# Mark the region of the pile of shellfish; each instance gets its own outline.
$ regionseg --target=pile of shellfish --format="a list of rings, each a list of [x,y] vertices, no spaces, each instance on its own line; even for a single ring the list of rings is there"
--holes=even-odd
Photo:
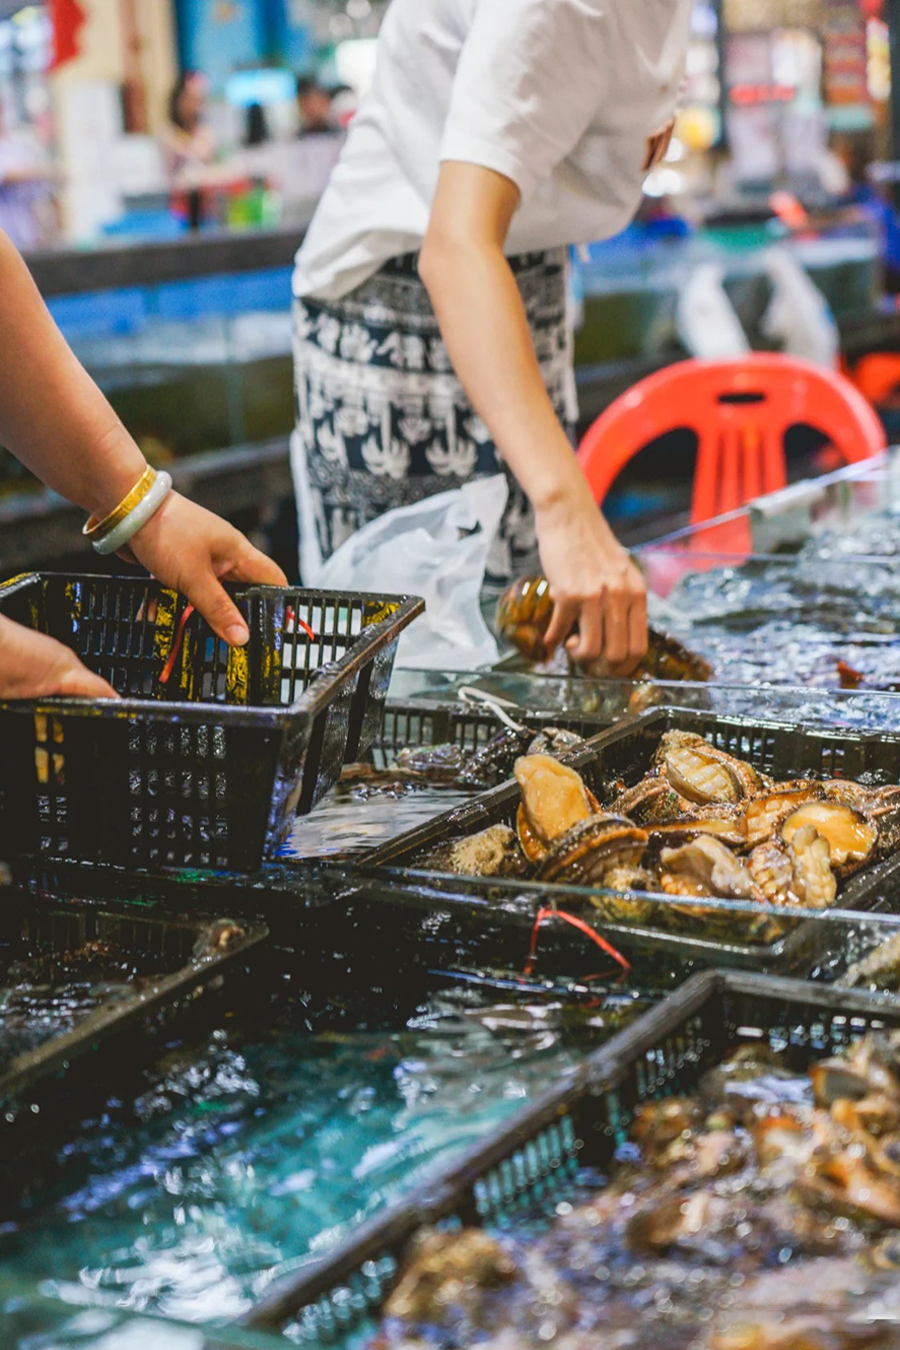
[[[766,1045],[746,1044],[702,1077],[693,1095],[647,1101],[635,1112],[629,1144],[614,1159],[608,1184],[591,1195],[575,1189],[546,1228],[507,1219],[500,1231],[423,1229],[415,1236],[385,1306],[386,1321],[375,1344],[383,1350],[458,1350],[476,1344],[487,1350],[534,1350],[548,1343],[571,1350],[656,1350],[663,1345],[673,1350],[898,1350],[900,1337],[900,1043],[896,1032],[869,1034],[835,1056],[812,1062],[805,1076]]]
[[[822,909],[834,904],[840,883],[900,848],[900,786],[872,787],[848,780],[806,778],[777,782],[694,733],[673,729],[662,736],[649,772],[634,787],[614,784],[603,806],[577,770],[541,753],[518,758],[514,773],[522,796],[513,827],[500,824],[445,846],[425,860],[428,865],[467,875],[527,877],[540,881],[600,888],[607,893],[597,905],[610,916],[640,918],[653,904],[640,893],[661,894],[691,902],[708,898],[728,898],[780,906]],[[690,903],[687,912],[703,914],[703,907]],[[620,903],[608,892],[629,893]]]

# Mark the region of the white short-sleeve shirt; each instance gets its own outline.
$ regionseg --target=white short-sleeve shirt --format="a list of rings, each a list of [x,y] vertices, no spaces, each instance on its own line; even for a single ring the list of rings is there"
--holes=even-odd
[[[686,53],[693,0],[392,0],[381,30],[375,81],[352,124],[348,140],[297,257],[294,285],[296,295],[335,299],[355,288],[391,257],[418,250],[425,236],[441,161],[464,161],[496,170],[516,183],[522,196],[506,245],[509,255],[592,241],[614,235],[628,223],[640,202],[647,139],[666,125],[674,111]]]

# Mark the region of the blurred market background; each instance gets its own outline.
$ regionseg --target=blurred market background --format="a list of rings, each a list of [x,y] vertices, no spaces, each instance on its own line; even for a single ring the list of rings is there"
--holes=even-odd
[[[289,299],[291,260],[370,78],[385,0],[55,0],[27,6],[0,0],[0,223],[23,249],[58,323],[153,462],[175,466],[181,485],[263,538],[293,574],[297,548],[286,453],[292,418]],[[583,427],[634,381],[684,355],[730,356],[744,348],[790,351],[854,372],[870,353],[900,350],[900,223],[895,159],[900,155],[900,96],[891,100],[891,33],[900,23],[900,0],[697,0],[682,111],[667,161],[651,175],[640,216],[621,237],[573,257],[572,294]],[[10,457],[0,463],[0,557],[5,571],[39,565],[64,566],[76,547],[77,514],[37,487]],[[688,508],[695,444],[684,431],[645,448],[617,484],[607,509],[623,537],[637,540]],[[791,477],[830,467],[820,438],[799,428],[788,447]],[[880,379],[876,402],[891,435],[900,423],[893,383]]]
[[[509,746],[509,708],[535,731],[555,725],[580,737],[608,727],[647,746],[665,722],[622,732],[624,715],[652,706],[758,762],[778,777],[870,775],[875,760],[900,779],[900,663],[896,569],[900,455],[878,453],[900,435],[900,0],[696,0],[683,106],[666,161],[650,175],[639,216],[619,238],[572,253],[571,289],[582,433],[626,390],[683,358],[782,352],[846,374],[876,407],[850,478],[838,471],[841,438],[792,421],[785,446],[790,481],[823,475],[814,489],[793,488],[642,552],[658,622],[712,663],[636,684],[502,662],[490,669],[405,662],[371,753],[310,816],[299,816],[276,862],[249,880],[205,871],[219,834],[191,835],[190,785],[204,829],[210,778],[160,736],[122,791],[98,736],[78,778],[78,736],[42,714],[1,763],[28,766],[0,795],[10,820],[31,783],[40,848],[5,831],[22,868],[0,876],[0,1072],[35,1044],[60,1058],[16,1113],[0,1107],[0,1350],[251,1350],[275,1345],[261,1313],[234,1327],[280,1276],[292,1277],[462,1149],[472,1147],[694,971],[715,963],[839,982],[871,947],[891,957],[874,974],[889,989],[900,983],[896,853],[857,910],[820,911],[814,941],[746,947],[729,926],[757,903],[713,897],[725,924],[684,936],[660,910],[617,925],[634,965],[610,967],[584,923],[553,923],[558,886],[429,876],[394,841],[471,802],[471,781],[397,775],[402,752]],[[149,457],[197,500],[236,521],[297,577],[297,537],[287,442],[293,426],[290,301],[292,260],[372,76],[383,0],[0,0],[0,225],[23,251],[57,323]],[[105,565],[85,552],[80,513],[42,487],[0,447],[0,580],[27,570],[80,573]],[[624,468],[604,506],[621,537],[637,546],[689,523],[699,432],[681,426],[645,444]],[[82,590],[52,576],[60,614],[84,604],[116,665],[127,624],[157,624],[156,602],[107,618],[105,579]],[[315,726],[304,795],[326,757],[336,778],[362,733],[348,734],[344,683]],[[130,1015],[162,978],[169,1023],[152,1002],[120,1039],[101,1042],[90,1018],[100,999]],[[232,942],[209,981],[212,1005],[192,998],[223,921]],[[130,873],[109,865],[110,839],[130,862],[142,847],[170,871]],[[66,850],[83,817],[105,844],[94,864]],[[368,726],[388,683],[367,670],[358,679]],[[70,1030],[99,1053],[68,1081]],[[336,679],[324,607],[310,648]],[[284,661],[299,653],[297,614],[285,608]],[[180,705],[158,700],[162,727],[182,716]],[[164,852],[182,829],[192,852]]]

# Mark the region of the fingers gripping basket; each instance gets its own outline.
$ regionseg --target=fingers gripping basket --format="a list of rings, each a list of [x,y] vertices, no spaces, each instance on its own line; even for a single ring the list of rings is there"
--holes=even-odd
[[[366,750],[378,734],[400,632],[424,607],[413,598],[263,587],[228,587],[251,629],[245,649],[228,648],[179,594],[148,579],[32,574],[0,586],[0,613],[65,643],[122,695],[122,702],[50,699],[0,703],[0,855],[10,858],[39,855],[147,869],[166,866],[251,871],[272,855],[286,835],[295,812],[307,813],[339,777],[342,765]]]

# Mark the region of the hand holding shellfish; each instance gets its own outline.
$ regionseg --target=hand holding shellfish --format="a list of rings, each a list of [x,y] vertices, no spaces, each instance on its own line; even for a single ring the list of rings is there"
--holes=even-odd
[[[554,629],[563,610],[555,603],[551,583],[546,576],[523,577],[512,583],[500,598],[497,608],[496,625],[498,633],[512,643],[527,660],[543,662],[552,654]],[[688,649],[674,637],[651,627],[646,630],[643,655],[636,665],[629,661],[627,671],[622,667],[613,668],[607,656],[582,664],[583,673],[597,678],[628,677],[638,680],[651,680],[706,682],[712,677],[712,668],[703,656]],[[573,643],[578,640],[573,634],[566,643],[570,656],[574,657]]]
[[[543,640],[549,653],[564,643],[572,659],[581,666],[602,658],[612,674],[629,675],[647,651],[647,598],[645,581],[625,550],[620,546],[591,500],[589,510],[570,511],[567,507],[551,506],[536,510],[536,524],[541,560],[550,584],[553,612]]]

